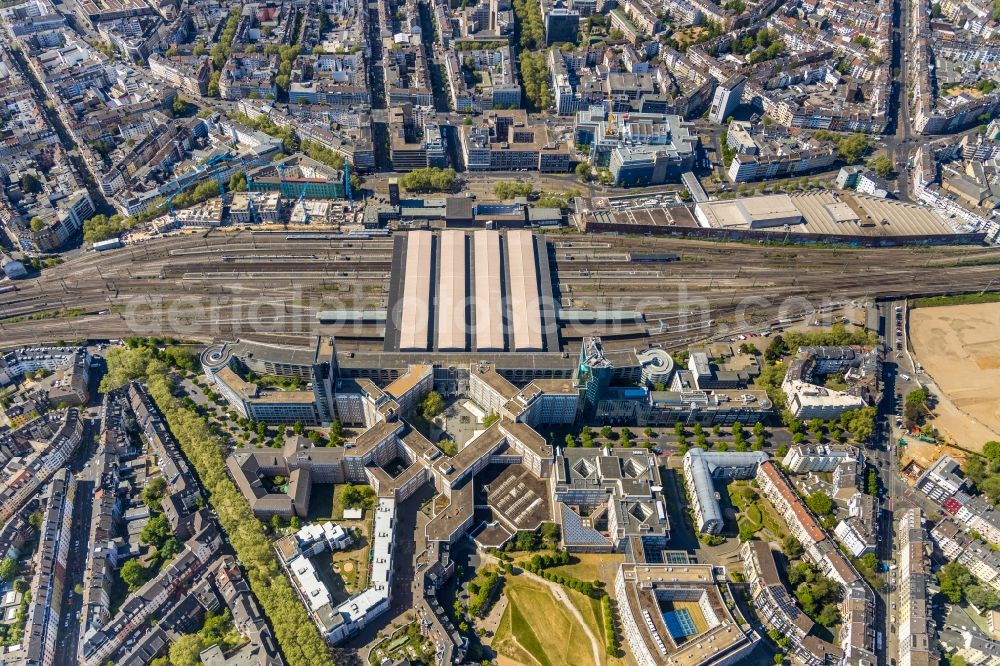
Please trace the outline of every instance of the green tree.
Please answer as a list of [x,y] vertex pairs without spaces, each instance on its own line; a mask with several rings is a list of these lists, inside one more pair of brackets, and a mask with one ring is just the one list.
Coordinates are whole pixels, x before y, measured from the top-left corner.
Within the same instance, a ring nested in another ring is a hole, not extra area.
[[541,524],[540,533],[542,538],[551,543],[557,544],[560,538],[560,529],[558,523],[546,522]]
[[816,492],[806,497],[806,503],[813,512],[819,516],[824,516],[830,514],[833,508],[833,502],[828,494],[821,492]]
[[890,158],[885,153],[879,153],[870,159],[868,163],[868,167],[881,177],[886,178],[893,172],[893,164]]
[[579,163],[575,168],[575,174],[582,182],[586,182],[590,179],[592,168],[588,161],[584,160]]
[[904,401],[904,421],[909,429],[920,423],[924,416],[927,410],[928,395],[926,389],[920,388],[908,393]]
[[872,148],[872,142],[868,137],[860,133],[855,133],[839,141],[837,151],[839,158],[848,164],[856,164],[861,161],[862,157]]
[[547,62],[545,54],[541,52],[522,52],[520,58],[520,66],[526,99],[536,111],[546,111],[552,102]]
[[24,173],[21,177],[19,182],[22,191],[26,193],[32,194],[41,192],[42,188],[42,185],[39,179],[32,173]]
[[505,200],[529,196],[533,190],[532,184],[515,181],[500,181],[494,185],[493,192],[498,199]]
[[208,97],[218,97],[220,93],[219,88],[219,83],[221,72],[219,71],[215,71],[210,74],[206,93]]
[[820,624],[827,627],[831,627],[837,624],[840,620],[840,612],[836,603],[825,603],[817,616],[816,621]]
[[141,542],[145,544],[151,545],[158,549],[162,547],[172,534],[169,522],[163,514],[155,514],[147,523],[144,527],[140,535]]
[[444,398],[436,391],[430,391],[421,403],[422,414],[425,419],[430,420],[443,412],[445,407]]
[[784,553],[788,558],[793,560],[802,557],[804,550],[802,545],[797,538],[791,535],[787,535],[782,541],[782,549]]
[[978,585],[969,585],[965,590],[965,594],[967,601],[981,611],[991,610],[996,608],[1000,602],[996,593],[991,589],[987,587]]
[[454,188],[456,180],[456,173],[452,168],[443,169],[430,167],[420,169],[416,169],[405,174],[400,179],[400,184],[403,189],[410,192],[441,192],[450,191]]
[[119,574],[123,582],[127,585],[129,592],[133,592],[137,590],[148,581],[150,573],[135,557],[127,561],[121,568]]
[[38,232],[44,229],[46,225],[44,220],[37,216],[33,216],[30,221],[30,227],[33,232]]
[[968,569],[963,565],[955,561],[947,563],[939,569],[937,576],[938,576],[939,587],[941,592],[950,603],[956,604],[961,602],[967,587],[973,583],[974,579]]
[[240,171],[232,175],[229,181],[228,190],[232,192],[242,192],[247,190],[247,184],[246,175]]
[[172,105],[172,110],[175,115],[181,115],[187,112],[188,108],[188,103],[179,96],[175,96]]
[[0,580],[7,582],[12,581],[18,572],[18,567],[17,560],[12,557],[8,556],[0,560]]
[[142,492],[142,497],[143,501],[151,510],[158,511],[162,500],[166,492],[166,482],[163,476],[159,475],[148,481]]
[[347,484],[343,494],[344,505],[350,508],[366,508],[374,505],[375,497],[374,491],[370,486]]
[[200,636],[196,634],[186,634],[181,636],[170,645],[169,656],[171,666],[200,666],[201,662],[200,658],[200,654],[204,647],[203,642]]

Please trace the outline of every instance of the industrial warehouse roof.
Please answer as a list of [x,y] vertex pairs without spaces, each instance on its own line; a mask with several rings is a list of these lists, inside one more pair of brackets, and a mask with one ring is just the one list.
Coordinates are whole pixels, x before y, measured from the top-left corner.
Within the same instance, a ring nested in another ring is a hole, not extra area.
[[950,234],[954,231],[945,221],[930,208],[897,201],[856,194],[821,192],[793,196],[792,200],[807,222],[800,231],[811,233],[834,234],[851,234],[873,236],[894,236]]
[[824,191],[793,195],[774,195],[700,204],[695,208],[702,226],[723,229],[767,229],[777,232],[842,236],[893,237],[945,235],[955,233],[945,220],[929,208],[912,204],[853,193]]
[[515,351],[539,351],[543,349],[541,316],[538,289],[538,277],[535,258],[534,236],[530,231],[516,230],[508,232],[506,245],[510,280],[510,300],[513,317],[513,346]]
[[696,213],[700,222],[705,226],[716,228],[758,229],[800,223],[802,217],[801,213],[792,202],[789,196],[784,194],[697,204]]
[[440,270],[436,328],[438,348],[442,350],[464,350],[466,346],[466,310],[467,304],[465,296],[466,276],[466,238],[464,232],[453,230],[441,231],[440,242]]
[[476,316],[475,330],[476,348],[480,350],[504,350],[504,333],[503,329],[501,276],[502,267],[500,257],[500,239],[498,233],[484,230],[474,231],[475,282]]
[[408,236],[403,292],[403,306],[400,350],[428,350],[429,334],[430,294],[432,275],[432,249],[433,235],[427,231],[413,231]]

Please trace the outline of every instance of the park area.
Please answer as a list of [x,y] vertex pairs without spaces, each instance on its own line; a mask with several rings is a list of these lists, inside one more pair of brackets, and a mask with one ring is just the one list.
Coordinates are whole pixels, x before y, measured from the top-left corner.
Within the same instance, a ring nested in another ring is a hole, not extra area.
[[787,535],[784,522],[768,501],[762,498],[749,481],[734,481],[729,484],[728,489],[729,496],[734,508],[738,513],[737,521],[739,532],[744,540],[749,540],[755,536],[780,543]]
[[1000,439],[1000,402],[995,397],[1000,394],[1000,302],[911,309],[909,322],[910,340],[916,358],[943,394],[934,409],[931,422],[946,439],[965,449],[979,452],[987,441]]
[[[582,666],[602,666],[594,664],[594,652],[585,631],[579,625],[568,608],[554,596],[545,584],[522,574],[508,577],[504,590],[508,603],[492,641],[492,648],[500,655],[496,663],[506,666],[522,665],[555,666],[570,664]],[[599,652],[604,665],[617,666],[624,663],[622,659],[606,657],[603,624],[600,602],[574,590],[563,588],[570,601],[580,614],[594,636],[598,636],[601,643]]]

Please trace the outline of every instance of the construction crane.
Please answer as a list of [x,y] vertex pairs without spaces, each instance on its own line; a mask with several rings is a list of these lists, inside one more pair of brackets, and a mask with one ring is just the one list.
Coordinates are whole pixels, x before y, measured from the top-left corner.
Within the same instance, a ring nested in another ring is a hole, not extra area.
[[608,118],[605,133],[606,137],[614,137],[616,133],[614,109],[614,103],[611,96],[610,85],[607,99],[608,105]]
[[304,221],[305,224],[309,224],[309,216],[307,208],[304,203],[305,196],[309,183],[308,181],[304,182],[298,198],[296,202],[295,206],[302,206]]
[[348,160],[344,160],[345,184],[345,193],[348,204],[350,206],[352,199],[352,195],[350,177],[350,164]]

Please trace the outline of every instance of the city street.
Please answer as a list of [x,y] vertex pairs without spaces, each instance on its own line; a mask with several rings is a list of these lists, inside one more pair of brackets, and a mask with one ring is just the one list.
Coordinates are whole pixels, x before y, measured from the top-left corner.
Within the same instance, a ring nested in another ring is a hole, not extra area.
[[[87,559],[87,550],[90,546],[90,532],[96,482],[94,475],[97,466],[91,465],[101,427],[99,411],[103,396],[97,390],[104,371],[103,358],[97,367],[92,366],[90,374],[90,401],[84,414],[85,420],[84,435],[79,449],[70,464],[70,470],[78,482],[74,502],[71,535],[72,540],[68,561],[64,588],[63,615],[59,622],[59,630],[54,663],[58,666],[72,666],[77,663],[77,647],[82,636],[81,618],[83,597],[74,589],[78,585],[82,587]],[[91,354],[98,351],[90,347]]]

